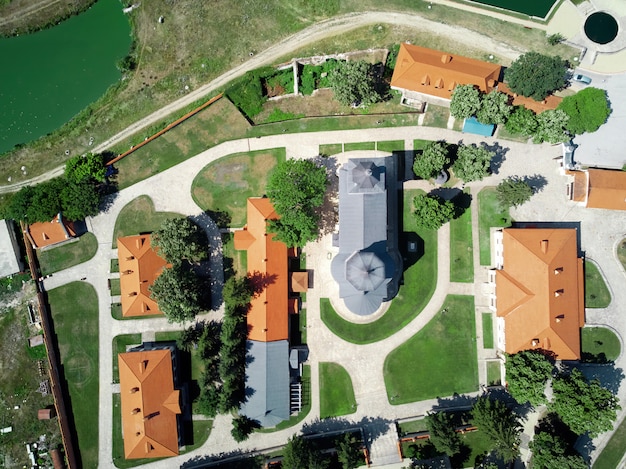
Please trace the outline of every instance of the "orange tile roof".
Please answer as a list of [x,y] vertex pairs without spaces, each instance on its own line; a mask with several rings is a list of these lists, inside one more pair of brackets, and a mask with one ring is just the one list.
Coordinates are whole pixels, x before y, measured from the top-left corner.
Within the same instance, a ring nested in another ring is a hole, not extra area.
[[574,180],[572,188],[571,200],[578,202],[582,202],[586,201],[587,195],[587,173],[582,171],[576,171],[566,170],[566,174],[569,176],[573,176]]
[[178,429],[176,415],[181,413],[180,404],[180,391],[174,388],[171,350],[159,350],[141,351],[118,354],[124,450],[126,459],[167,457],[178,455]]
[[132,317],[162,314],[156,302],[150,296],[149,288],[165,266],[169,266],[165,260],[152,248],[150,234],[118,238],[118,254],[122,311],[123,317]]
[[456,85],[463,84],[475,84],[481,91],[488,92],[494,89],[501,72],[501,66],[444,52],[402,43],[400,47],[390,87],[418,92],[449,99]]
[[598,169],[588,169],[588,185],[587,208],[598,208],[616,210],[626,210],[626,171]]
[[76,234],[72,223],[63,219],[62,215],[58,214],[51,222],[40,222],[34,223],[28,226],[28,237],[35,248],[40,248],[56,244],[76,236]]
[[529,97],[525,97],[512,92],[506,83],[499,83],[497,89],[500,91],[512,97],[513,97],[512,105],[518,106],[519,105],[531,110],[538,114],[544,111],[556,109],[562,100],[562,98],[557,96],[551,95],[547,96],[543,101],[537,101]]
[[308,288],[308,272],[292,272],[290,277],[291,279],[290,286],[292,292],[307,292]]
[[279,218],[268,198],[247,198],[247,225],[241,230],[235,232],[234,239],[235,249],[242,250],[247,250],[247,258],[248,274],[261,292],[252,299],[250,309],[247,316],[249,330],[248,339],[265,342],[284,340],[288,340],[288,281],[288,249],[284,243],[273,239],[274,235],[266,232],[267,221]]
[[496,308],[498,317],[504,318],[505,352],[512,353],[537,348],[544,349],[555,353],[560,360],[580,360],[580,329],[584,324],[584,283],[582,259],[578,258],[577,233],[575,229],[510,229],[503,229],[503,269],[496,271]]

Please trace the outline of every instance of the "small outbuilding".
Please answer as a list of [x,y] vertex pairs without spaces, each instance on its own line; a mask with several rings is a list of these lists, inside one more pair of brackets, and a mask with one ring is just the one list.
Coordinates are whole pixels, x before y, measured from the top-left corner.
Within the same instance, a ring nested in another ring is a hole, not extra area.
[[56,415],[56,411],[54,407],[46,407],[48,408],[40,409],[38,411],[38,419],[41,420],[48,420],[52,419],[57,416]]

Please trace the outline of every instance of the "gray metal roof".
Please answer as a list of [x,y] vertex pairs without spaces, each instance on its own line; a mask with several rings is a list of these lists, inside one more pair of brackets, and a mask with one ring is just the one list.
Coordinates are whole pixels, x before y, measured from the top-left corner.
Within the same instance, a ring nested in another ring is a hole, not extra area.
[[248,398],[239,411],[251,419],[259,421],[263,427],[272,427],[289,418],[290,414],[289,371],[289,346],[287,340],[269,342],[247,341],[248,349],[248,363],[246,367],[246,393]]
[[0,220],[0,277],[4,277],[10,275],[20,272],[21,268],[19,257],[19,249],[11,221],[7,220]]

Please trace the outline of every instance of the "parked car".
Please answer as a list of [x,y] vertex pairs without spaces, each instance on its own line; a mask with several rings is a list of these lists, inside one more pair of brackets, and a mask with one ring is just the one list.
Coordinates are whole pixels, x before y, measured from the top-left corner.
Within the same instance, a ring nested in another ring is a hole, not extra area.
[[590,77],[580,74],[574,74],[572,80],[578,82],[585,84],[590,84],[592,80]]

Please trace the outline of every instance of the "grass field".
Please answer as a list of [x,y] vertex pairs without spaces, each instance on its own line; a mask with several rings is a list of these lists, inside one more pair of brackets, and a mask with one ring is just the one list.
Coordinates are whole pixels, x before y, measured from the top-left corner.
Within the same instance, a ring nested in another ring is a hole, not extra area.
[[474,314],[474,298],[470,296],[448,295],[441,311],[420,331],[389,354],[385,360],[384,371],[385,383],[388,397],[391,403],[397,405],[460,393],[476,391],[478,384],[476,340]]
[[614,432],[609,441],[594,463],[593,464],[593,469],[619,469],[619,464],[626,451],[626,418]]
[[319,362],[319,368],[320,390],[320,418],[323,419],[333,417],[337,417],[351,414],[356,411],[356,402],[350,376],[346,370],[339,364],[327,362]]
[[437,232],[430,230],[426,230],[418,228],[411,213],[412,199],[419,192],[414,190],[404,190],[404,197],[404,232],[415,233],[423,243],[423,250],[414,258],[407,257],[405,261],[404,282],[388,310],[380,319],[368,324],[355,324],[345,320],[336,313],[327,299],[321,299],[320,307],[322,320],[331,331],[343,339],[353,343],[363,344],[375,342],[390,336],[408,324],[428,303],[436,287],[437,271]]
[[242,227],[246,221],[247,197],[260,197],[264,195],[268,176],[272,169],[280,162],[285,160],[285,148],[279,148],[267,150],[235,154],[228,156],[208,165],[199,172],[192,183],[192,195],[194,200],[203,210],[224,211],[228,213],[231,220],[230,225],[234,227]]
[[117,238],[126,236],[137,235],[141,233],[149,233],[158,230],[164,221],[171,218],[182,218],[183,215],[171,212],[155,212],[154,205],[150,197],[143,195],[128,203],[120,212],[116,220],[115,225],[112,243],[113,248],[117,248]]
[[377,142],[377,150],[379,151],[390,152],[404,151],[405,148],[403,140],[398,140],[396,141],[387,141]]
[[455,282],[460,282],[471,283],[474,279],[473,252],[472,229],[472,218],[471,209],[467,208],[460,217],[450,221],[450,281]]
[[74,282],[47,292],[62,364],[64,377],[67,382],[69,390],[71,410],[76,431],[82,467],[96,467],[98,463],[98,428],[97,418],[99,381],[98,348],[98,303],[96,291],[89,283]]
[[407,433],[412,433],[416,432],[427,431],[426,419],[422,418],[421,419],[411,420],[413,421],[403,422],[398,424],[400,436]]
[[494,347],[493,321],[493,313],[482,313],[482,321],[483,343],[483,348],[490,349]]
[[590,261],[586,261],[584,265],[585,267],[585,306],[589,308],[605,308],[611,303],[611,296],[603,277],[596,264]]
[[508,209],[503,210],[497,200],[496,195],[496,191],[494,187],[486,187],[480,191],[478,195],[479,233],[480,261],[481,265],[491,265],[490,227],[506,227],[510,226],[512,221]]
[[588,326],[582,328],[581,338],[583,359],[587,361],[597,361],[602,362],[615,360],[619,357],[621,350],[621,345],[619,339],[612,330],[604,327],[594,327]]
[[344,152],[343,151],[343,144],[325,144],[319,146],[319,154],[322,155],[330,156]]
[[447,128],[447,124],[450,113],[449,108],[432,104],[428,104],[426,111],[424,120],[422,125],[430,127]]
[[79,237],[76,242],[69,243],[49,249],[36,251],[42,275],[47,275],[82,263],[92,258],[96,253],[98,246],[97,238],[92,233],[88,232]]
[[493,385],[497,385],[501,384],[501,367],[499,361],[486,361],[487,373],[487,383],[489,386]]

